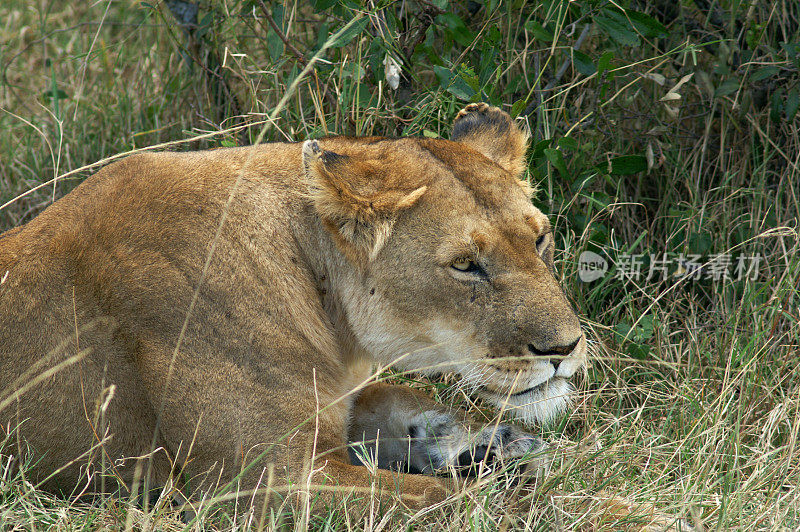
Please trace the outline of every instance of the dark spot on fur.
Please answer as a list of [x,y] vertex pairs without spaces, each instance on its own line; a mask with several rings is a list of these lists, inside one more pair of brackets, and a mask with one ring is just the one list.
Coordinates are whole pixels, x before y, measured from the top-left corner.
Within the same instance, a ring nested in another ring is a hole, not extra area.
[[371,294],[369,295],[374,295],[375,293],[375,288],[371,288],[369,293]]
[[415,425],[410,425],[408,428],[408,432],[409,436],[413,439],[417,438],[417,437],[419,433],[419,428]]
[[321,158],[326,167],[330,168],[338,166],[347,163],[348,156],[329,151],[323,151]]

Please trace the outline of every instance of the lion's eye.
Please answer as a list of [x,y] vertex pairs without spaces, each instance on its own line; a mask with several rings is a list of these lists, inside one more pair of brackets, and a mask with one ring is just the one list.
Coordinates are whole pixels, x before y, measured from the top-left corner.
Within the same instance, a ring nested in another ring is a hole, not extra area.
[[472,261],[466,258],[456,259],[452,264],[452,267],[458,270],[462,271],[466,271],[473,265]]
[[456,260],[451,263],[451,267],[456,270],[467,273],[483,273],[483,271],[472,259],[468,258],[461,258]]

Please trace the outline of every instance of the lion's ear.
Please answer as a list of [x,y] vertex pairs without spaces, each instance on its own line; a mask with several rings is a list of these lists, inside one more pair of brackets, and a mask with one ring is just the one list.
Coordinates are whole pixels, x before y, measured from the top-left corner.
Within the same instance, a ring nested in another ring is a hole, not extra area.
[[463,143],[480,152],[517,177],[521,176],[525,168],[525,156],[528,145],[528,134],[518,127],[507,113],[496,107],[491,107],[485,103],[474,103],[468,105],[458,113],[454,123],[451,140]]
[[390,181],[386,176],[387,169],[377,163],[324,150],[316,140],[304,141],[302,149],[303,161],[310,194],[320,218],[339,246],[351,260],[362,262],[374,259],[390,235],[397,213],[401,210],[412,206],[428,189],[424,186],[412,189],[401,189],[388,186]]

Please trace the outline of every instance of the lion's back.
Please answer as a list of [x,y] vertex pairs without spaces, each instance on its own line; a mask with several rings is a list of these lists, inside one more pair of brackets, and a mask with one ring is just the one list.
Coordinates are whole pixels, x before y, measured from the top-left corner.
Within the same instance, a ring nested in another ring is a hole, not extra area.
[[[26,224],[0,234],[0,354],[1,364],[25,365],[48,352],[69,334],[75,335],[75,323],[84,324],[97,316],[139,316],[138,323],[183,323],[178,314],[186,309],[225,209],[229,210],[228,228],[237,229],[237,214],[252,207],[246,204],[252,183],[266,175],[277,183],[275,190],[292,187],[300,166],[298,160],[292,173],[294,145],[277,144],[248,148],[179,153],[163,152],[132,155],[106,166]],[[273,201],[273,215],[279,217],[286,207],[269,194],[264,201]],[[235,183],[243,201],[227,203]],[[18,373],[18,367],[13,371],[0,371],[0,384],[7,382],[10,373]],[[91,309],[91,315],[80,316],[80,309]],[[219,248],[216,256],[224,258],[225,249]],[[164,319],[174,313],[174,320]]]

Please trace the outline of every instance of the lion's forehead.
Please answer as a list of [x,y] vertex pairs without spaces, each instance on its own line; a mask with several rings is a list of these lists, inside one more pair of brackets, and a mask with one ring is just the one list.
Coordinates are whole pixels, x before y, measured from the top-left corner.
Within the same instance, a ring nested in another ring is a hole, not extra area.
[[393,139],[380,137],[362,138],[335,137],[330,139],[333,148],[343,154],[354,156],[375,162],[375,167],[386,174],[381,177],[384,185],[405,188],[427,185],[428,189],[422,202],[439,210],[445,210],[449,219],[461,218],[459,225],[467,237],[471,237],[479,229],[495,235],[491,240],[507,235],[515,236],[514,240],[534,238],[549,231],[549,222],[546,216],[531,203],[524,185],[513,176],[479,153],[458,143],[443,140],[408,138]]
[[518,211],[525,215],[534,215],[539,212],[531,204],[526,193],[527,186],[523,186],[514,176],[480,153],[460,143],[439,139],[369,137],[371,138],[329,137],[323,140],[327,147],[338,153],[374,163],[373,168],[381,172],[384,185],[405,188],[441,182],[448,187],[452,186],[451,179],[455,180],[474,197],[477,203],[489,207],[495,211],[510,210]]
[[482,217],[473,217],[465,216],[451,219],[449,226],[443,229],[450,232],[448,237],[441,238],[436,253],[438,261],[443,264],[452,261],[454,257],[468,255],[476,251],[478,256],[491,257],[493,261],[513,269],[521,268],[530,270],[536,256],[536,241],[541,232],[541,222],[534,227],[528,222],[519,218],[498,221]]

